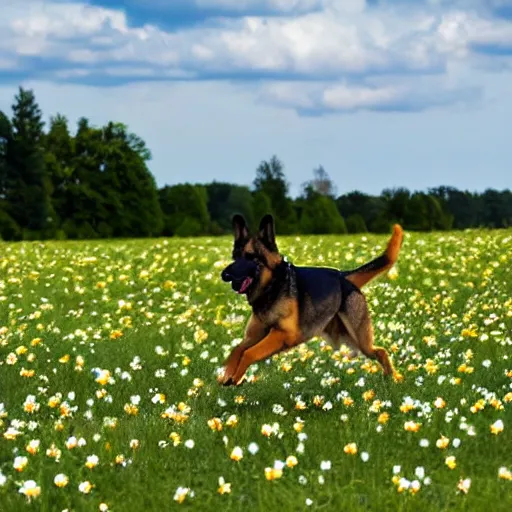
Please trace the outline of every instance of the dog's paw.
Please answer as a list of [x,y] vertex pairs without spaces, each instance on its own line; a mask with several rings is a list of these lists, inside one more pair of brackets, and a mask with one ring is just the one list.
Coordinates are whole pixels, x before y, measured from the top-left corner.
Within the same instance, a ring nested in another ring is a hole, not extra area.
[[234,372],[233,371],[229,371],[229,368],[224,368],[224,369],[217,377],[217,382],[222,385],[225,386],[230,386],[235,384],[235,382],[233,376]]
[[242,384],[245,380],[243,376],[239,381],[235,381],[233,377],[228,377],[230,378],[225,378],[221,380],[218,379],[219,383],[223,386],[238,386]]

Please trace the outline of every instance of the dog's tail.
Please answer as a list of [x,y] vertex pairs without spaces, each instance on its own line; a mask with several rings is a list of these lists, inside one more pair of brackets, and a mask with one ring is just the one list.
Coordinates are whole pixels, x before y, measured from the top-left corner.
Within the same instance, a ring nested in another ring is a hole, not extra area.
[[388,270],[394,265],[398,258],[403,239],[403,228],[398,224],[393,225],[393,232],[386,249],[384,253],[367,263],[353,270],[343,272],[343,276],[357,287],[361,288],[370,281],[382,273]]

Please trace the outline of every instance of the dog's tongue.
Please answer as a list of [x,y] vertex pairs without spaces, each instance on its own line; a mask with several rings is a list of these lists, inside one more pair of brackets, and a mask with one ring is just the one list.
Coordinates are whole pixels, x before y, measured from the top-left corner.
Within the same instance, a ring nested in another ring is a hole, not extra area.
[[240,294],[244,293],[251,283],[252,282],[252,278],[251,277],[247,277],[243,282],[241,287],[238,293]]

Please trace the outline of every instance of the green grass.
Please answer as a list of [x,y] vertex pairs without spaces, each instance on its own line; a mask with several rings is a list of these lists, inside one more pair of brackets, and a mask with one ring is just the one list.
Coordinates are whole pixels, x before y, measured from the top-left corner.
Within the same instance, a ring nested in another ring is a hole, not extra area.
[[[511,510],[512,482],[497,475],[503,466],[512,472],[512,278],[512,231],[502,231],[432,234],[406,234],[395,279],[385,276],[366,287],[378,343],[388,348],[404,380],[398,383],[384,379],[379,368],[363,358],[349,361],[325,348],[322,339],[313,340],[299,349],[250,368],[249,374],[258,378],[239,387],[220,387],[215,373],[243,332],[250,308],[219,277],[230,253],[230,238],[215,239],[2,244],[0,291],[0,478],[0,511],[98,510],[102,502],[112,511],[169,510],[395,510]],[[349,268],[382,252],[388,236],[346,237],[280,237],[280,250],[297,264],[317,264]],[[425,469],[416,494],[392,482],[394,466],[400,466],[399,476],[412,483],[418,466]],[[296,467],[284,467],[281,478],[267,481],[265,469],[294,455],[298,460]],[[29,501],[18,489],[31,479],[40,487],[40,495]],[[113,380],[103,385],[96,381],[95,367],[109,371]],[[185,421],[180,423],[171,412],[182,402],[188,407]],[[65,474],[70,482],[61,489],[53,484],[56,474]],[[128,415],[124,406],[140,396],[136,415]],[[191,489],[180,505],[174,499],[178,487]],[[40,406],[30,414],[24,404],[31,394]],[[231,493],[218,494],[220,476],[231,485]],[[27,457],[28,462],[20,473],[14,469],[15,457]],[[207,423],[212,417],[222,420],[222,431],[213,431]],[[65,443],[73,436],[87,444],[69,449]],[[31,440],[39,440],[39,450],[32,455],[25,450]],[[52,444],[61,452],[58,462],[46,454]],[[467,495],[457,489],[460,480],[472,481]],[[79,491],[79,485],[87,480],[94,486],[88,495]],[[264,437],[262,425],[276,425],[276,434]],[[505,427],[501,433],[491,434],[491,426],[500,419]],[[417,433],[403,428],[408,420],[421,424]],[[244,451],[238,463],[229,457],[236,446]],[[92,470],[84,465],[91,454],[100,459]],[[358,454],[346,454],[343,447],[356,442]],[[450,440],[445,450],[435,446],[442,435]],[[400,407],[410,399],[415,407],[405,413]],[[450,469],[444,461],[454,455],[457,467]],[[165,403],[153,403],[156,393],[165,394]],[[388,422],[380,424],[378,420],[382,412],[390,413]],[[61,406],[50,407],[49,402],[60,395]],[[105,418],[116,418],[115,429],[105,424]],[[178,433],[180,442],[176,447],[169,434]],[[440,409],[433,404],[439,396],[446,404]],[[252,442],[260,449],[253,455],[248,449]],[[321,469],[322,461],[330,461],[331,469]],[[227,420],[234,415],[238,423],[232,427]],[[130,440],[138,440],[138,448],[130,448]],[[301,434],[294,428],[302,421]],[[307,408],[296,409],[301,400]],[[485,407],[471,410],[477,402]]]

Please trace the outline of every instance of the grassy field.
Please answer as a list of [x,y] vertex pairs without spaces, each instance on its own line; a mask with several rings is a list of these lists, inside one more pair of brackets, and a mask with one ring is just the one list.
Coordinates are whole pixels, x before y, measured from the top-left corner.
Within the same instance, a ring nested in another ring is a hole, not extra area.
[[[512,510],[512,234],[508,231],[406,235],[396,270],[366,287],[378,342],[389,349],[403,382],[385,381],[379,366],[362,358],[351,360],[328,349],[320,339],[251,369],[249,381],[239,387],[220,388],[215,376],[230,348],[240,340],[249,308],[219,277],[230,253],[231,238],[216,239],[2,244],[0,290],[0,510],[82,511],[217,510],[350,510]],[[278,238],[281,251],[296,264],[315,264],[351,268],[382,251],[388,236]]]

